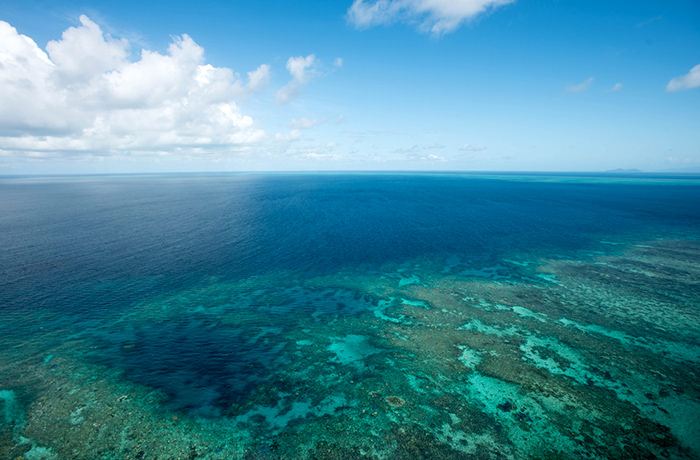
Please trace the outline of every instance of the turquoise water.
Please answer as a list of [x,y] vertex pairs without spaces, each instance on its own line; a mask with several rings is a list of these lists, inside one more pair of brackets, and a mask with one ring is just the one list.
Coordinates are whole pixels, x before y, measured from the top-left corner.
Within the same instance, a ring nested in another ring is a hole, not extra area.
[[689,177],[531,175],[311,174],[239,174],[0,179],[0,308],[0,459],[208,459],[603,458],[698,458],[700,452],[700,179]]

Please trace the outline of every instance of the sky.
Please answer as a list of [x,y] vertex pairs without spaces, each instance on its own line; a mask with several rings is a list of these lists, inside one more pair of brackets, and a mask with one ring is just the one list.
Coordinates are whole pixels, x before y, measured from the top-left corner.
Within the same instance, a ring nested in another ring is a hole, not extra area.
[[644,171],[700,171],[700,3],[696,0],[653,1],[541,0],[280,0],[201,2],[163,1],[65,2],[4,0],[0,13],[0,174],[64,174],[204,171],[315,170],[598,171],[635,168]]

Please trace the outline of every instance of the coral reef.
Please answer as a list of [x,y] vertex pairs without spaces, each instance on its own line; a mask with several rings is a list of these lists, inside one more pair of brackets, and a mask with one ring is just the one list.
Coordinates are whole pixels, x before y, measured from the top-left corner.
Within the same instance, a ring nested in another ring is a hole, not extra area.
[[84,323],[34,312],[8,319],[17,333],[4,334],[0,362],[0,458],[51,459],[297,459],[636,458],[698,458],[700,448],[700,242],[686,238],[617,245],[579,257],[544,258],[514,254],[494,265],[475,267],[453,255],[395,262],[376,272],[350,271],[299,279],[283,271],[237,281],[211,279],[197,286],[136,304],[127,311]]

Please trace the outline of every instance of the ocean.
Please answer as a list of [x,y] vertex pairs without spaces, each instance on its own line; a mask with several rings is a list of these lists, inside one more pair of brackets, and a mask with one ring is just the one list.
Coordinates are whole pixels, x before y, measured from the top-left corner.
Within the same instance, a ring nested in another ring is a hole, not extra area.
[[687,175],[380,173],[214,173],[208,174],[0,177],[0,459],[234,459],[699,458],[700,446],[700,177]]

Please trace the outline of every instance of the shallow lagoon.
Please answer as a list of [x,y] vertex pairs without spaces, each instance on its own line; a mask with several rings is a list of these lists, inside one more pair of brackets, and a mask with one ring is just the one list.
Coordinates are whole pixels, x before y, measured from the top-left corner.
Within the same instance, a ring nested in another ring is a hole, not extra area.
[[428,175],[250,175],[230,175],[1,179],[0,222],[3,320],[0,325],[0,458],[68,459],[481,458],[697,458],[700,452],[700,188],[693,178],[510,176]]

